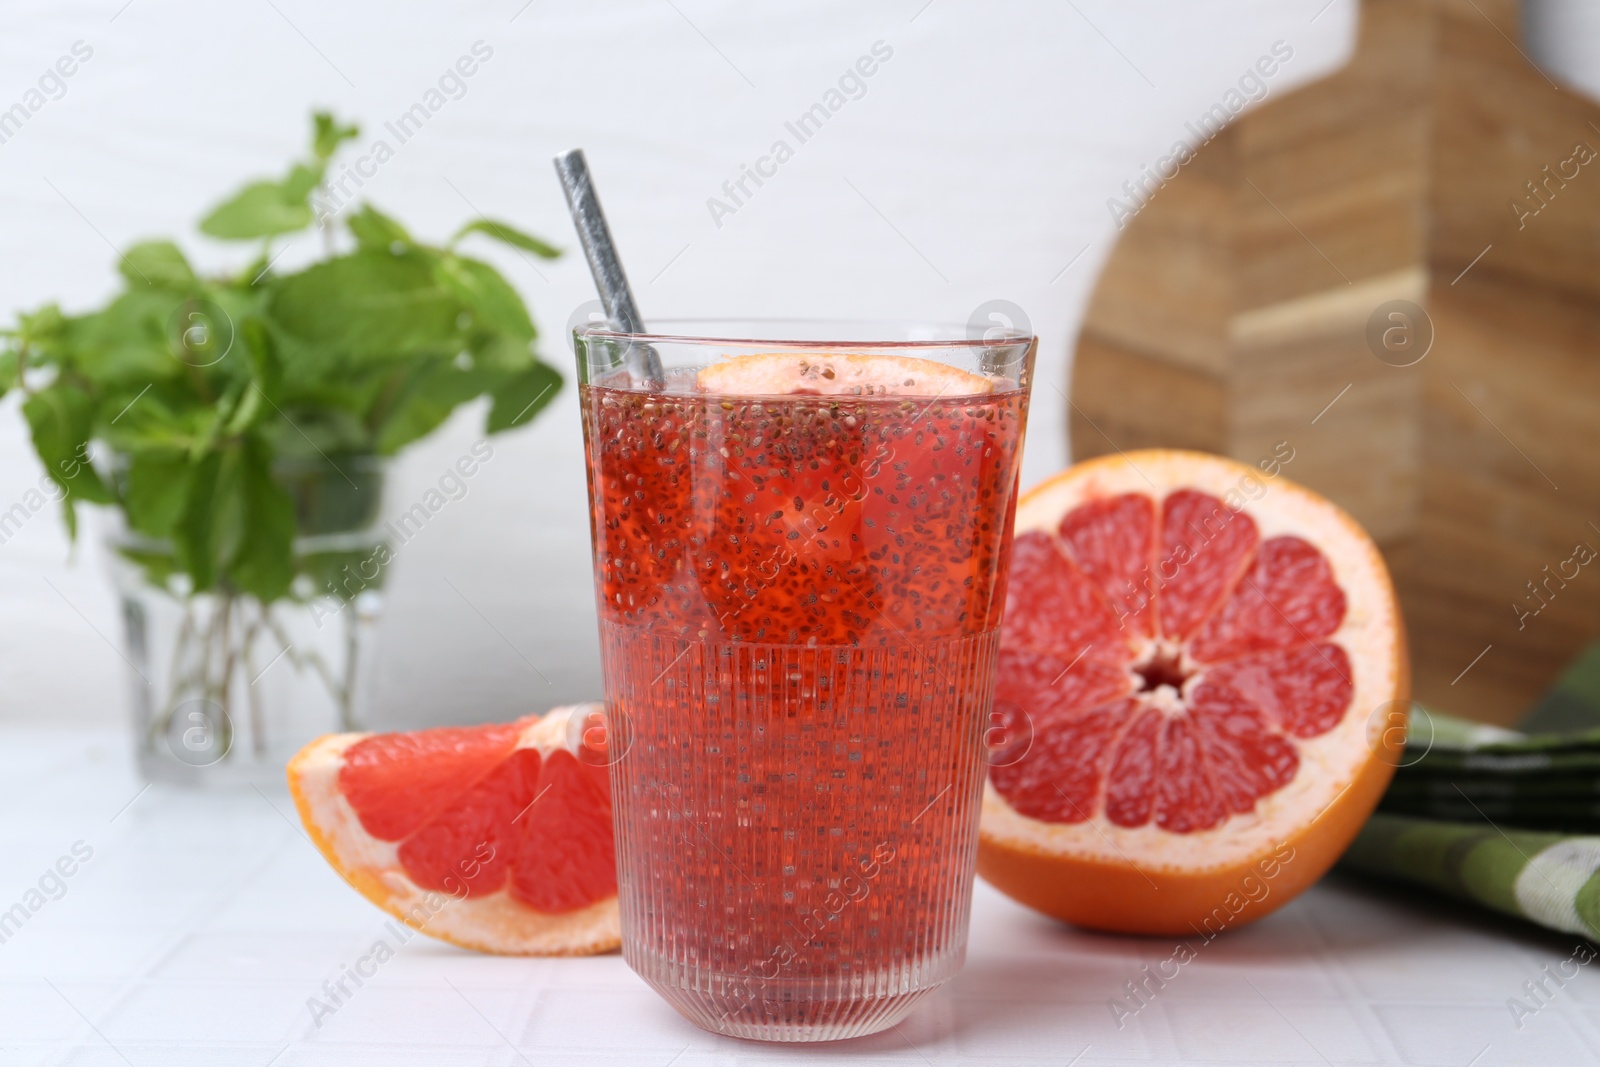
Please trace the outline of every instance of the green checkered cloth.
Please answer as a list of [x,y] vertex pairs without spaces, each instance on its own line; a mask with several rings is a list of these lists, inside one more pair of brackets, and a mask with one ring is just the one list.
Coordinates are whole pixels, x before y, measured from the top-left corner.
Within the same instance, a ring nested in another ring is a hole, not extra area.
[[1375,876],[1415,883],[1565,932],[1600,938],[1600,643],[1586,648],[1514,731],[1468,723],[1414,705],[1406,751],[1380,807],[1341,862],[1345,867]]
[[1600,837],[1525,830],[1479,822],[1474,824],[1378,813],[1372,817],[1341,862],[1342,866],[1375,876],[1417,884],[1558,930],[1600,939]]

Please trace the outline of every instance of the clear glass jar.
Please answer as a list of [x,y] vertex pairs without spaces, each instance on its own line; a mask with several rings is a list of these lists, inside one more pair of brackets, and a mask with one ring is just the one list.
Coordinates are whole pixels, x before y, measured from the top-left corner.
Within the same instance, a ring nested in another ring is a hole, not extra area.
[[[279,460],[273,472],[294,501],[298,534],[294,544],[296,575],[287,594],[271,603],[221,587],[196,594],[176,564],[171,544],[129,531],[115,511],[106,538],[113,579],[120,602],[132,700],[138,766],[148,780],[193,785],[240,784],[281,785],[285,762],[303,745],[320,734],[358,729],[372,678],[378,622],[390,548],[379,522],[385,475],[384,461],[373,456],[342,456],[335,459]],[[112,477],[122,469],[120,457],[113,457]]]

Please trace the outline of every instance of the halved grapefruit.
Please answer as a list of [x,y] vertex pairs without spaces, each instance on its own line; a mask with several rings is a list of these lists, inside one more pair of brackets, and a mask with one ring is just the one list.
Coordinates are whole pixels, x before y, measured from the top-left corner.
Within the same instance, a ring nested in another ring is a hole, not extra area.
[[1020,498],[996,686],[995,722],[1010,741],[993,761],[984,800],[978,872],[1019,902],[1074,924],[1122,933],[1208,933],[1263,917],[1316,880],[1336,861],[1375,806],[1392,773],[1404,733],[1393,728],[1410,686],[1402,622],[1388,572],[1371,538],[1337,506],[1280,476],[1203,453],[1149,449],[1079,463]]
[[698,371],[695,385],[702,392],[736,395],[952,396],[986,395],[994,392],[995,383],[988,378],[923,358],[877,354],[813,354],[777,353],[728,357]]
[[614,950],[621,941],[604,728],[585,725],[593,705],[582,705],[508,723],[385,734],[350,733],[324,736],[306,746],[287,765],[290,790],[308,834],[330,864],[367,899],[419,931],[460,946],[499,954],[576,955]]

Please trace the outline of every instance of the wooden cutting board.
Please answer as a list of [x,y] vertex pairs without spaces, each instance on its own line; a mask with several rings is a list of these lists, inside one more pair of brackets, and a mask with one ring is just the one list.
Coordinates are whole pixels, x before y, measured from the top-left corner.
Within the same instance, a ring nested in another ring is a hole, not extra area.
[[1331,78],[1264,100],[1210,140],[1128,220],[1095,291],[1076,350],[1069,421],[1074,458],[1145,446],[1199,447],[1255,464],[1286,440],[1295,455],[1284,472],[1344,505],[1381,542],[1400,588],[1412,644],[1417,699],[1441,709],[1499,723],[1516,720],[1600,626],[1600,329],[1600,106],[1552,82],[1523,56],[1515,0],[1364,0],[1354,58]]

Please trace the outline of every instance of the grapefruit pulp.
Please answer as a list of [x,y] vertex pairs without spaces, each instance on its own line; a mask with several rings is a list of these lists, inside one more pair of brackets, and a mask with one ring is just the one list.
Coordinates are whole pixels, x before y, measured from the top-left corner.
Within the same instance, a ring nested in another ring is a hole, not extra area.
[[[408,733],[327,735],[307,745],[288,763],[289,788],[308,834],[330,865],[369,900],[419,931],[463,947],[500,954],[571,955],[610,951],[621,943],[604,727],[587,726],[590,704],[503,724],[430,729]],[[586,728],[569,742],[573,726]]]
[[978,873],[1012,898],[1057,918],[1092,928],[1135,933],[1208,933],[1258,919],[1291,899],[1335,862],[1375,806],[1393,770],[1400,734],[1391,727],[1409,694],[1403,628],[1389,576],[1376,547],[1354,521],[1331,503],[1282,477],[1271,460],[1260,471],[1213,455],[1151,449],[1084,462],[1035,488],[1020,499],[997,677],[994,723],[1010,743],[993,757],[983,811]]

